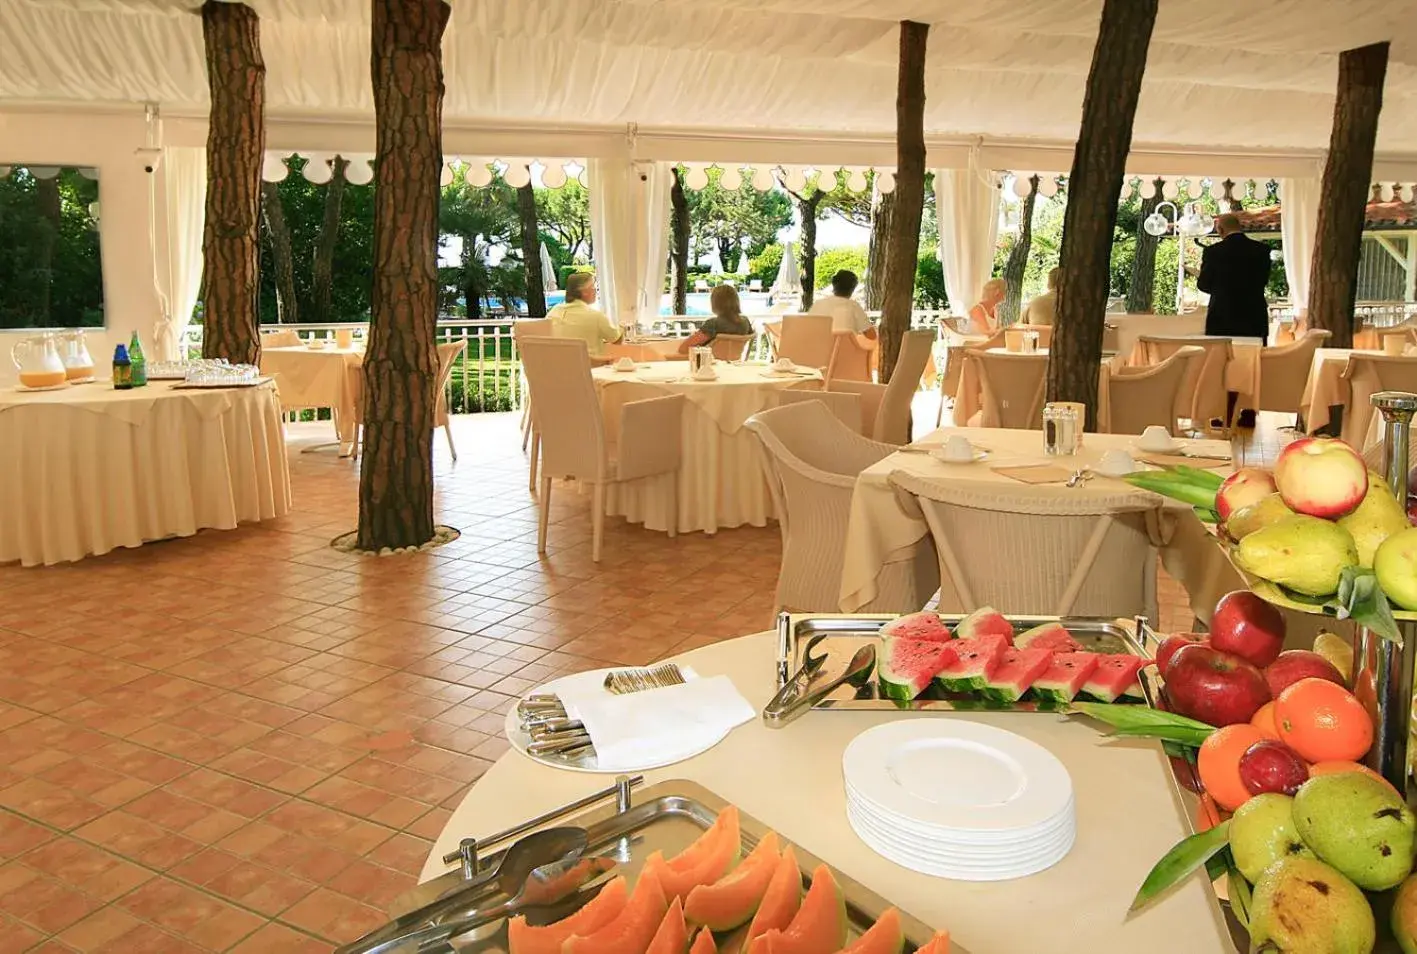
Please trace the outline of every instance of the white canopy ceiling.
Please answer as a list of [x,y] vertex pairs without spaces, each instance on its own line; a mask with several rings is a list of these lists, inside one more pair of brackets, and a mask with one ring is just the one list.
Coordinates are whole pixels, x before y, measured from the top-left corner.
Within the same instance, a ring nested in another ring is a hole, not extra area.
[[[1102,0],[452,0],[453,15],[445,41],[447,123],[665,127],[687,136],[731,129],[772,136],[888,136],[893,131],[898,19],[930,22],[926,125],[930,135],[1071,141],[1075,135]],[[1328,142],[1338,51],[1385,39],[1393,43],[1378,147],[1389,154],[1417,153],[1417,0],[1162,0],[1134,133],[1136,143],[1219,149],[1320,150]],[[200,23],[193,0],[0,0],[0,100],[86,104],[157,102],[168,114],[204,111],[206,92]],[[247,0],[261,14],[270,116],[367,119],[372,109],[369,81],[368,0]]]

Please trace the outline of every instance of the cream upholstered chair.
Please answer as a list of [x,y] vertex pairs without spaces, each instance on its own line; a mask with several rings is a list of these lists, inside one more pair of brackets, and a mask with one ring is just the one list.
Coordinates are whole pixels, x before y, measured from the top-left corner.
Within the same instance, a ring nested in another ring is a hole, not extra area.
[[1205,355],[1202,348],[1184,347],[1158,364],[1142,368],[1125,369],[1112,375],[1109,385],[1109,421],[1108,432],[1116,434],[1141,434],[1148,426],[1159,425],[1174,433],[1177,425],[1175,410],[1179,394],[1193,359]]
[[[680,466],[684,396],[670,395],[623,404],[618,421],[619,443],[612,447],[590,372],[590,359],[585,342],[575,339],[529,338],[523,342],[523,366],[536,401],[536,420],[540,433],[542,457],[539,499],[538,553],[546,552],[552,476],[576,479],[593,485],[593,512],[592,561],[599,562],[602,548],[606,484],[677,472]],[[670,480],[676,500],[670,507],[669,536],[677,534],[677,481]]]
[[939,560],[941,612],[970,612],[986,605],[1011,607],[1010,612],[1027,614],[1125,617],[1140,614],[1157,619],[1157,551],[1148,530],[1148,519],[1157,520],[1161,504],[1155,496],[1132,491],[1103,496],[1063,490],[1042,495],[1036,487],[929,480],[899,469],[889,477],[895,487],[915,497],[931,530]]
[[1262,349],[1260,355],[1260,386],[1256,410],[1276,412],[1297,415],[1309,374],[1312,368],[1314,351],[1332,334],[1326,330],[1312,329],[1290,343]]
[[858,381],[867,382],[871,380],[872,361],[877,349],[877,342],[850,331],[834,330],[832,352],[825,374],[826,386],[830,390],[833,381]]
[[762,327],[767,339],[768,352],[775,359],[780,353],[782,333],[782,324],[780,320],[775,322],[770,322],[764,323]]
[[301,340],[296,330],[283,329],[272,331],[261,331],[260,337],[261,348],[294,347],[301,345]]
[[752,334],[739,335],[721,334],[715,337],[710,344],[714,357],[719,360],[728,361],[742,361],[751,343],[756,336]]
[[[523,370],[522,375],[522,421],[523,443],[522,448],[525,453],[530,445],[529,468],[529,491],[534,495],[536,491],[540,451],[540,441],[535,419],[529,383]],[[526,339],[534,337],[553,337],[551,319],[529,319],[514,322],[512,326],[514,347],[520,352],[522,344]]]
[[801,367],[826,369],[831,361],[833,342],[831,317],[825,315],[792,314],[783,316],[781,328],[781,338],[777,351],[778,357],[787,357]]
[[1200,347],[1206,352],[1198,367],[1182,384],[1182,395],[1190,398],[1188,413],[1179,416],[1187,417],[1198,430],[1214,419],[1226,419],[1228,408],[1225,376],[1227,367],[1234,355],[1230,338],[1216,337],[1178,337],[1142,335],[1137,339],[1147,357],[1147,364],[1157,364],[1184,347]]
[[1342,375],[1348,389],[1348,398],[1344,407],[1341,436],[1343,440],[1356,448],[1362,448],[1367,438],[1375,411],[1370,400],[1372,394],[1384,390],[1417,392],[1417,357],[1398,356],[1354,353],[1350,356]]
[[1049,355],[1030,354],[992,353],[972,349],[963,354],[966,361],[975,363],[982,392],[981,406],[982,410],[981,427],[1041,429]]
[[838,381],[829,385],[829,390],[860,395],[863,432],[881,443],[902,445],[910,442],[912,427],[911,415],[912,401],[932,353],[935,331],[926,329],[905,332],[890,383],[885,385],[870,382]]
[[830,391],[819,389],[791,388],[779,392],[777,396],[779,407],[809,401],[815,401],[825,404],[835,417],[848,427],[855,433],[859,434],[862,426],[861,396],[855,393]]
[[[783,548],[776,599],[777,609],[804,612],[838,612],[844,550],[852,494],[859,473],[894,452],[894,447],[863,438],[840,423],[823,402],[809,400],[759,412],[748,418],[744,426],[758,437],[763,454],[761,459],[779,519]],[[925,592],[933,592],[933,584]]]

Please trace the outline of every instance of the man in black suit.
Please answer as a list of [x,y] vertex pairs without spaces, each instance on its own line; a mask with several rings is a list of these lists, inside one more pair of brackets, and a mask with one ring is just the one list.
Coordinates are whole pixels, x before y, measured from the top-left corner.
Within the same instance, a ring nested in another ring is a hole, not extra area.
[[[1259,338],[1267,345],[1269,318],[1265,290],[1271,266],[1269,247],[1244,236],[1237,216],[1227,212],[1216,219],[1221,241],[1204,248],[1197,289],[1210,295],[1205,330],[1206,335]],[[1243,408],[1238,424],[1242,427],[1254,427],[1255,411]],[[1239,394],[1230,391],[1227,407],[1227,423],[1232,419]]]

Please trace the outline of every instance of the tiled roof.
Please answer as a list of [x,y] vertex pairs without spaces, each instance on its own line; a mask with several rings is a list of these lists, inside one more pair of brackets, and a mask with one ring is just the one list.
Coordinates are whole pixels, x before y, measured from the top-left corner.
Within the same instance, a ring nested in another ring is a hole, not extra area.
[[[1365,228],[1370,230],[1388,228],[1417,228],[1417,203],[1393,200],[1388,202],[1374,201],[1367,204]],[[1282,206],[1276,205],[1238,212],[1245,232],[1280,232]]]

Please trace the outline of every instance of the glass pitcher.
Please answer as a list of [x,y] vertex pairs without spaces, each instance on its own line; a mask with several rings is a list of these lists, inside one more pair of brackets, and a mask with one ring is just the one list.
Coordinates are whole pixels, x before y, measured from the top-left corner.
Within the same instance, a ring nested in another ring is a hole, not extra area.
[[66,333],[61,336],[64,345],[62,358],[67,378],[70,382],[86,381],[94,377],[94,364],[86,343],[85,333],[81,330],[75,330]]
[[56,338],[52,333],[23,339],[11,349],[11,358],[18,372],[19,382],[25,388],[47,388],[65,385],[67,378],[65,364],[61,358]]

